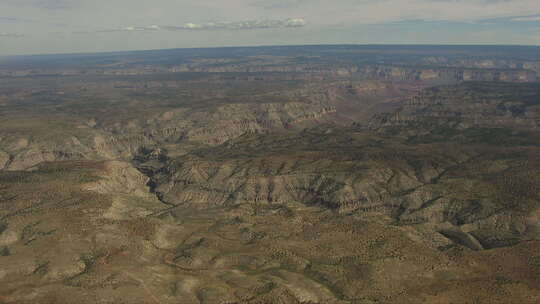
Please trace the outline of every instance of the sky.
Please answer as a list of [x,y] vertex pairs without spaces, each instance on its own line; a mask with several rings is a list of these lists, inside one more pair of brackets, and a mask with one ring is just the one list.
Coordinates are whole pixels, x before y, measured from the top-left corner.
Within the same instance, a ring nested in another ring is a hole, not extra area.
[[198,47],[305,44],[507,44],[540,45],[540,0],[150,0],[0,0],[0,55],[41,54]]

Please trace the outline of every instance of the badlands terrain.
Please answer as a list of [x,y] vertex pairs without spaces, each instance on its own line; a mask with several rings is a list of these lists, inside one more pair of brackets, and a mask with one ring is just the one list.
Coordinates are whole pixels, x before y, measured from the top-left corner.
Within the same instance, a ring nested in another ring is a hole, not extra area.
[[540,49],[535,47],[437,46],[350,46],[344,45],[170,50],[114,53],[0,57],[0,303],[213,303],[218,304],[429,303],[540,303],[540,81]]

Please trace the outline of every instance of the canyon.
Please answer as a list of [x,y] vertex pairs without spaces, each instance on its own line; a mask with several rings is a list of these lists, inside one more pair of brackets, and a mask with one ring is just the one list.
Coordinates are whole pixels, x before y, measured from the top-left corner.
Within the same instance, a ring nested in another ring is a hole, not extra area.
[[335,303],[540,303],[540,85],[536,77],[540,60],[536,47],[396,46],[301,46],[147,51],[83,55],[54,55],[0,58],[0,303]]

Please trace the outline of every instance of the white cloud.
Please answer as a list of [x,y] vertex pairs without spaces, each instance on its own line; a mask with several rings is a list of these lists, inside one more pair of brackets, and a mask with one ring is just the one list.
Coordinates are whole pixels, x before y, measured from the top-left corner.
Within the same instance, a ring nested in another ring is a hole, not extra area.
[[0,32],[0,38],[3,37],[15,38],[19,37],[23,37],[25,35],[14,33],[12,33]]
[[26,6],[35,7],[40,9],[55,10],[59,10],[68,9],[73,7],[75,1],[71,0],[2,0],[10,5],[19,6]]
[[540,16],[526,16],[524,17],[517,17],[509,19],[512,21],[523,22],[533,22],[540,21]]
[[[118,31],[129,31],[127,32],[136,31],[155,31],[160,30],[160,27],[155,25],[151,25],[153,26],[147,26],[143,27],[137,26],[129,26],[117,29],[115,30]],[[111,31],[115,31],[114,29]]]
[[410,20],[462,21],[476,21],[495,18],[508,18],[518,16],[526,16],[534,14],[540,14],[540,0],[534,0],[335,0],[331,1],[325,0],[250,0],[251,6],[267,13],[291,13],[305,17],[312,21],[313,26],[354,25],[372,24]]
[[287,19],[285,22],[286,27],[301,27],[306,25],[306,23],[305,19],[301,18],[290,18],[292,19]]
[[[385,38],[391,36],[415,43],[424,31],[434,44],[439,41],[465,41],[461,30],[474,31],[488,28],[496,32],[502,30],[503,21],[512,20],[523,23],[508,30],[513,36],[520,37],[519,32],[530,31],[540,13],[540,0],[317,0],[101,0],[0,0],[0,19],[1,31],[12,33],[28,33],[32,38],[15,39],[2,45],[0,53],[33,52],[96,49],[129,49],[183,46],[228,45],[302,43],[353,42],[374,43],[391,40]],[[398,22],[409,21],[416,24],[413,31],[393,26],[393,32],[387,32],[381,27],[380,34],[372,35],[367,33],[383,24]],[[115,35],[96,35],[91,39],[74,35],[51,34],[61,31],[65,34],[76,32],[89,34],[113,32],[124,33],[125,39],[120,39]],[[440,28],[431,27],[428,22],[414,21],[451,21],[443,34]],[[261,30],[275,27],[281,30],[267,31],[260,35]],[[505,42],[505,33],[501,33],[499,40]],[[467,24],[453,27],[454,22]],[[33,22],[20,22],[20,17]]]
[[158,31],[162,29],[160,26],[154,25],[150,25],[152,26],[129,26],[113,28],[101,29],[90,31],[78,31],[72,33],[79,34],[103,33],[124,32],[145,32]]
[[163,29],[170,30],[217,30],[221,29],[232,30],[248,30],[257,29],[280,28],[287,28],[302,27],[306,25],[306,21],[302,18],[291,18],[283,20],[252,20],[248,21],[226,22],[214,22],[195,24],[197,23],[187,23],[183,25],[177,26],[162,26]]
[[166,30],[170,31],[183,30],[250,30],[276,28],[296,28],[305,26],[308,23],[302,18],[288,18],[290,19],[278,20],[252,20],[248,21],[226,22],[191,23],[186,23],[182,25],[168,25],[134,26],[130,26],[115,28],[103,29],[92,31],[79,31],[74,33],[83,34],[87,34],[95,32],[99,33],[116,32],[142,32]]

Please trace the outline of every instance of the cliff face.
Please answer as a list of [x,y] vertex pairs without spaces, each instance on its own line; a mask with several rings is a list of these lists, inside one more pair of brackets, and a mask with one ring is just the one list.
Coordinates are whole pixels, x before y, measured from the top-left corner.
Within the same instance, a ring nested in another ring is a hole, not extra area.
[[[282,80],[253,85],[243,81],[215,79],[192,81],[169,80],[157,86],[155,81],[150,82],[133,79],[104,84],[97,81],[62,85],[46,90],[34,89],[9,95],[5,107],[0,109],[5,117],[0,123],[0,168],[11,170],[24,170],[44,161],[85,159],[90,160],[122,159],[130,161],[140,148],[161,145],[173,145],[182,153],[198,146],[214,146],[246,134],[297,130],[328,122],[346,125],[358,119],[364,120],[376,113],[395,107],[399,104],[400,98],[418,90],[420,86],[374,81],[354,81],[346,80],[294,82],[283,85]],[[113,95],[120,101],[108,101],[103,92]],[[25,111],[18,110],[17,105],[25,103]],[[81,101],[72,100],[79,94]],[[254,93],[243,94],[248,90]],[[96,99],[100,104],[94,106]]]
[[271,47],[250,49],[240,48],[205,50],[174,50],[103,55],[102,61],[93,57],[80,56],[75,60],[64,62],[45,57],[35,57],[32,65],[25,63],[23,59],[13,58],[0,64],[0,77],[12,78],[42,76],[67,76],[65,77],[107,75],[120,77],[124,76],[176,74],[181,75],[204,74],[213,74],[217,77],[256,80],[272,78],[291,79],[319,79],[360,77],[377,80],[414,81],[449,83],[464,81],[484,81],[527,82],[536,81],[536,74],[539,70],[540,62],[537,47],[491,47],[487,48],[476,46],[445,47],[375,46],[310,46],[296,49],[292,48]]
[[249,63],[247,64],[239,65],[231,64],[219,66],[200,66],[200,64],[185,65],[171,68],[171,72],[221,73],[303,73],[325,74],[337,76],[349,76],[358,71],[358,67],[351,65],[335,66],[315,64],[281,64],[283,65],[275,64],[262,63],[257,64]]
[[[196,189],[215,192],[247,179],[250,183],[235,190],[232,196],[251,199],[224,204],[210,200],[218,196],[193,195],[191,202],[177,206],[161,204],[146,189],[146,177],[125,162],[48,162],[29,172],[0,172],[0,198],[5,205],[0,211],[0,293],[4,302],[13,303],[81,303],[224,303],[302,303],[347,304],[360,300],[369,303],[413,304],[432,298],[465,301],[472,295],[485,302],[518,300],[522,303],[535,303],[538,298],[537,261],[540,242],[524,242],[513,247],[479,251],[469,250],[503,246],[525,237],[532,239],[535,234],[538,212],[518,212],[510,206],[498,205],[495,213],[487,213],[488,200],[467,206],[448,203],[452,195],[424,203],[419,212],[437,213],[438,208],[447,208],[441,216],[456,220],[452,223],[404,223],[419,203],[430,199],[427,195],[403,201],[404,212],[390,213],[398,206],[356,208],[368,205],[365,200],[341,212],[311,203],[309,198],[330,196],[342,187],[342,181],[354,186],[355,181],[340,173],[351,167],[358,177],[362,169],[336,155],[325,165],[296,149],[294,154],[304,154],[291,158],[290,151],[281,152],[275,166],[264,160],[252,160],[253,168],[248,168],[248,160],[231,161],[239,156],[228,155],[217,175],[212,178],[212,168],[220,167],[216,160],[211,165],[194,167],[190,176],[191,187],[177,184],[193,194]],[[387,185],[389,194],[381,191],[382,196],[400,195],[395,187],[411,187],[416,177],[405,178],[401,175]],[[290,191],[281,186],[269,191],[264,181],[275,175],[274,186],[285,174],[293,178],[286,182],[303,179],[303,183],[292,182]],[[391,176],[391,172],[364,172],[374,178],[369,187]],[[439,179],[444,183],[455,184],[457,172],[450,170]],[[283,202],[281,191],[308,193]],[[312,134],[308,147],[321,148],[315,142],[325,135]],[[284,148],[298,142],[296,138],[276,142]],[[222,185],[216,183],[232,170],[238,172]],[[471,208],[484,215],[482,219],[467,216]],[[250,145],[261,150],[268,149],[258,141]],[[500,284],[501,280],[519,280],[519,284]],[[474,185],[469,186],[473,195],[483,192]],[[518,187],[501,201],[521,193]],[[440,160],[441,166],[454,164],[455,160]],[[492,295],[493,288],[502,289],[502,294]],[[270,201],[263,193],[272,193],[275,200]],[[435,233],[430,227],[440,228],[443,234]],[[355,148],[358,154],[366,142]],[[300,171],[291,174],[296,163]],[[339,153],[346,147],[339,145]]]
[[[510,68],[495,64],[491,65],[477,61],[455,66],[441,66],[433,65],[424,67],[420,66],[409,66],[379,64],[359,65],[354,65],[339,67],[331,67],[314,65],[272,66],[240,66],[228,65],[216,67],[187,66],[173,70],[177,72],[218,73],[296,73],[307,79],[316,75],[323,77],[348,77],[353,76],[368,79],[390,81],[416,81],[436,83],[452,83],[466,81],[490,81],[513,82],[533,82],[537,80],[536,64],[526,64]],[[262,74],[258,77],[265,78]]]
[[117,128],[111,127],[105,129],[115,134],[143,134],[150,139],[166,142],[188,141],[201,144],[217,145],[231,139],[247,133],[262,133],[277,129],[283,129],[305,120],[315,120],[336,112],[334,108],[318,104],[311,104],[299,102],[288,102],[280,104],[276,103],[254,105],[250,104],[233,104],[221,105],[204,111],[179,109],[166,112],[156,117],[152,117],[141,121],[132,121],[128,127],[121,125]]
[[[513,82],[533,82],[537,80],[536,75],[536,64],[524,64],[510,68],[505,66],[485,64],[479,61],[453,65],[409,66],[404,66],[397,64],[390,64],[346,65],[341,67],[313,64],[276,65],[254,64],[236,65],[232,64],[219,66],[206,66],[198,64],[189,65],[172,68],[169,72],[182,73],[196,73],[261,74],[257,76],[252,76],[251,80],[270,77],[265,73],[278,74],[293,74],[289,77],[296,79],[309,79],[315,77],[323,78],[334,77],[361,77],[366,79],[391,81],[416,81],[440,83],[451,83],[465,81],[490,81]],[[234,76],[240,78],[243,76]]]
[[[84,68],[84,59],[57,68],[73,76],[2,79],[0,87],[0,303],[64,303],[307,304],[387,303],[392,304],[444,303],[540,303],[540,175],[539,84],[526,83],[537,53],[485,54],[483,49],[461,50],[409,46],[396,54],[392,47],[327,47],[299,51],[259,49],[251,56],[241,49],[203,50],[189,51],[185,58],[165,51],[149,59],[139,54],[102,61],[111,65]],[[470,78],[482,81],[453,84]],[[442,82],[445,86],[425,88]]]
[[[131,119],[127,121],[108,121],[96,127],[80,124],[68,126],[59,125],[52,121],[42,121],[43,136],[36,136],[36,134],[4,132],[0,131],[1,137],[0,164],[1,168],[12,170],[24,170],[44,161],[79,159],[130,159],[140,147],[169,143],[185,143],[193,145],[217,145],[244,134],[253,133],[264,133],[298,127],[330,118],[337,110],[330,105],[301,102],[284,102],[286,103],[238,104],[219,105],[202,109],[177,108],[140,119]],[[6,126],[10,123],[5,121]]]
[[[540,243],[539,174],[538,147],[503,147],[496,145],[462,145],[458,143],[435,143],[412,145],[399,138],[374,134],[357,128],[321,126],[294,133],[248,134],[214,147],[203,147],[179,156],[170,155],[166,147],[142,150],[134,161],[138,171],[130,163],[118,161],[43,162],[31,171],[0,171],[0,199],[6,205],[0,212],[0,293],[7,303],[64,302],[66,293],[84,303],[107,302],[220,303],[224,298],[233,303],[299,303],[303,302],[343,304],[361,299],[398,304],[415,304],[429,296],[464,301],[472,295],[487,302],[498,300],[534,303],[538,293],[537,260]],[[499,284],[503,280],[519,280],[524,284]],[[503,295],[490,293],[493,288],[503,288]],[[427,295],[416,293],[425,289]]]
[[[412,225],[422,233],[435,234],[445,231],[456,234],[457,242],[465,242],[474,250],[508,245],[521,238],[540,239],[540,234],[524,232],[537,231],[540,227],[534,224],[520,233],[514,228],[526,222],[535,223],[537,219],[528,220],[526,214],[519,215],[510,206],[517,202],[507,201],[508,180],[525,183],[519,204],[534,207],[537,197],[529,186],[538,185],[537,175],[518,164],[527,159],[536,163],[535,158],[524,149],[522,158],[505,161],[497,155],[511,152],[498,151],[491,154],[487,148],[463,148],[456,145],[438,145],[410,147],[404,145],[380,144],[378,140],[360,132],[339,134],[328,131],[307,132],[299,136],[267,136],[263,138],[252,136],[228,143],[226,147],[218,147],[173,159],[155,171],[153,182],[160,197],[169,204],[204,209],[227,206],[231,207],[245,205],[318,206],[342,213],[378,213],[392,219],[396,225]],[[436,239],[432,246],[447,246],[449,242]],[[489,168],[492,162],[498,163],[497,168]],[[490,178],[478,178],[483,173]],[[477,210],[472,215],[467,212],[473,209]],[[474,246],[466,239],[474,239]]]
[[434,88],[425,90],[418,95],[405,102],[401,109],[393,113],[377,116],[370,124],[371,128],[399,126],[423,125],[427,131],[431,126],[440,125],[455,126],[459,128],[481,127],[486,128],[509,128],[529,130],[537,130],[540,125],[540,88],[537,84],[510,85],[491,83],[465,83],[455,86]]
[[430,68],[412,67],[388,66],[380,65],[382,66],[368,66],[360,69],[359,74],[368,78],[384,80],[405,81],[421,81],[447,83],[466,81],[491,81],[514,82],[532,82],[536,81],[536,72],[532,70],[520,69],[486,69],[462,67],[434,67]]

